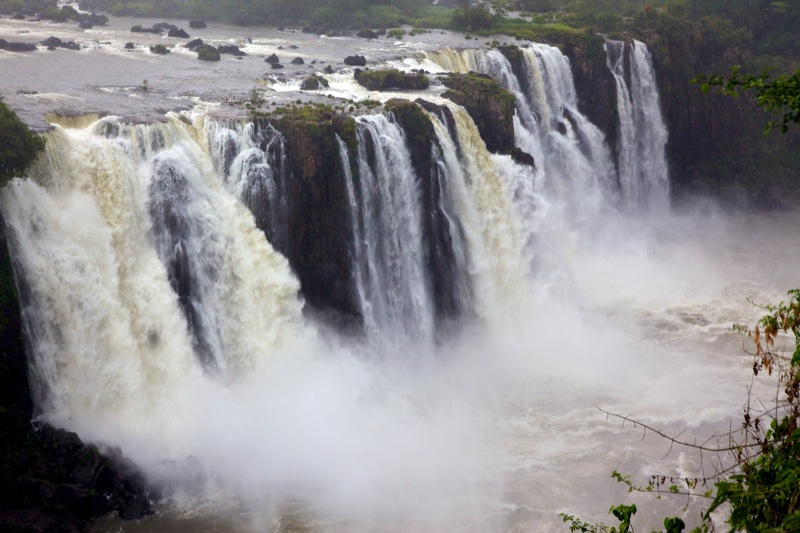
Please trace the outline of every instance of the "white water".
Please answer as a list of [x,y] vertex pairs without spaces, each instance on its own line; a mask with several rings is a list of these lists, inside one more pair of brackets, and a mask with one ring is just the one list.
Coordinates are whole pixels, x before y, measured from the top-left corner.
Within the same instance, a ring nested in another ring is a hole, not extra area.
[[[387,336],[377,347],[317,334],[301,317],[297,282],[237,199],[241,178],[274,163],[259,160],[246,131],[190,115],[163,125],[121,127],[118,137],[99,135],[113,119],[53,132],[34,180],[13,183],[3,193],[1,206],[33,297],[29,326],[35,333],[37,373],[48,386],[47,418],[94,441],[118,445],[153,477],[178,488],[164,514],[135,524],[109,524],[113,531],[564,531],[557,510],[603,520],[609,505],[629,498],[608,477],[613,468],[645,478],[649,473],[687,473],[696,458],[676,451],[664,458],[668,446],[606,420],[594,407],[632,415],[666,429],[703,436],[737,422],[748,379],[748,363],[729,324],[758,316],[744,300],[774,301],[796,284],[800,248],[794,230],[800,222],[797,212],[741,218],[708,212],[689,215],[637,214],[634,219],[604,208],[604,191],[592,173],[565,176],[592,185],[584,190],[556,182],[555,171],[570,162],[566,155],[531,176],[505,157],[487,154],[473,124],[460,108],[451,107],[457,124],[457,144],[438,117],[434,123],[455,211],[464,230],[464,250],[479,320],[460,336],[438,345],[430,343],[428,289],[402,285],[419,278],[415,219],[413,194],[400,140],[387,117],[361,118],[360,129],[385,135],[383,155],[398,192],[385,193],[404,221],[402,241],[393,240],[397,293],[417,305],[411,315],[396,315],[382,327],[416,337],[413,349]],[[152,188],[171,174],[183,200],[173,206],[188,230],[179,243],[192,251],[198,283],[189,292],[209,313],[217,371],[201,363],[164,263],[177,244],[163,235],[153,217]],[[239,153],[227,174],[220,172],[222,128]],[[565,137],[542,147],[542,154],[567,154],[576,140],[551,129],[547,135]],[[667,500],[664,511],[696,520],[695,510]],[[661,525],[640,500],[641,529]],[[546,105],[557,122],[569,102],[567,89],[561,107]],[[769,237],[771,254],[753,253]],[[559,61],[553,50],[532,58]],[[582,130],[574,116],[566,131]],[[552,64],[538,73],[561,72]]]
[[[617,99],[617,111],[619,118],[618,164],[619,182],[623,197],[627,205],[664,211],[668,207],[669,184],[665,150],[668,135],[661,112],[650,52],[644,44],[635,40],[631,43],[616,41],[606,41],[608,65],[616,81]],[[629,66],[626,78],[626,59]]]

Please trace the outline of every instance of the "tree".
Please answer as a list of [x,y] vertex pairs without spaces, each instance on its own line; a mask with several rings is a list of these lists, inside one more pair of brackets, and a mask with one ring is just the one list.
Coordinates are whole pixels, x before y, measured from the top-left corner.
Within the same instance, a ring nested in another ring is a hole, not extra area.
[[754,92],[756,103],[766,111],[778,116],[777,120],[767,122],[765,126],[765,133],[769,133],[773,127],[778,127],[783,134],[787,131],[790,124],[795,123],[800,123],[800,69],[789,75],[781,75],[773,78],[769,69],[765,69],[759,76],[740,74],[740,66],[733,66],[731,70],[731,74],[727,79],[723,76],[714,74],[707,76],[703,75],[696,77],[691,81],[701,84],[701,90],[707,94],[713,87],[717,93],[735,97],[739,96],[741,92]]
[[32,132],[0,98],[0,138],[4,139],[0,145],[0,188],[15,176],[22,176],[25,171],[43,149],[45,144],[44,138]]

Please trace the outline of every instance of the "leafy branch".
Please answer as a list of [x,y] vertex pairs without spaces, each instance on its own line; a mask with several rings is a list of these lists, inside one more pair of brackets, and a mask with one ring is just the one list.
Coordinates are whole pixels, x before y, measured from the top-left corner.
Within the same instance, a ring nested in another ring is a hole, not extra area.
[[741,92],[754,91],[756,104],[769,113],[778,115],[778,119],[767,122],[764,129],[766,135],[777,126],[783,134],[787,131],[790,124],[795,123],[800,123],[800,68],[792,74],[773,77],[770,69],[766,69],[759,75],[741,74],[741,66],[735,66],[730,69],[731,74],[727,78],[721,75],[714,74],[697,76],[690,81],[699,84],[704,94],[709,93],[713,87],[716,93],[737,98]]

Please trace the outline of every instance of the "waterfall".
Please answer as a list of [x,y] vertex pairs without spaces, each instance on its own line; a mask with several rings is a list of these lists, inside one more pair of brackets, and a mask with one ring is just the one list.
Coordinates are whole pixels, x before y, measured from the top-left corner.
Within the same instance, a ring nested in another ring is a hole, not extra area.
[[52,420],[80,427],[88,420],[101,419],[120,424],[147,419],[148,411],[205,371],[223,380],[262,369],[270,355],[288,347],[301,324],[297,285],[284,258],[274,252],[255,225],[252,216],[224,188],[214,172],[210,156],[196,143],[197,132],[173,116],[164,124],[126,126],[109,117],[82,129],[56,129],[47,136],[47,153],[39,165],[39,178],[13,182],[3,193],[1,205],[8,225],[15,258],[22,266],[22,301],[28,337],[32,343],[32,370],[41,395],[36,401]]
[[515,140],[517,146],[534,157],[537,167],[530,177],[526,194],[529,198],[534,184],[545,187],[551,203],[562,207],[561,218],[589,219],[607,199],[614,196],[614,171],[610,153],[603,134],[578,109],[577,96],[568,59],[556,47],[540,44],[521,48],[526,78],[520,80],[506,57],[498,50],[466,50],[459,52],[449,50],[428,54],[430,59],[444,68],[460,72],[476,71],[491,76],[516,97]]
[[398,124],[383,115],[358,117],[357,123],[359,187],[354,191],[359,203],[353,207],[360,231],[358,249],[361,253],[358,259],[361,278],[363,311],[367,330],[377,330],[398,340],[411,339],[426,341],[434,337],[434,312],[432,290],[423,261],[422,216],[419,189],[403,131]]
[[623,198],[627,205],[658,210],[666,210],[669,200],[669,184],[665,148],[668,135],[661,111],[651,55],[645,44],[635,40],[630,43],[609,40],[605,43],[608,66],[615,78],[617,94],[617,112],[619,119],[619,136],[617,152],[618,177]]

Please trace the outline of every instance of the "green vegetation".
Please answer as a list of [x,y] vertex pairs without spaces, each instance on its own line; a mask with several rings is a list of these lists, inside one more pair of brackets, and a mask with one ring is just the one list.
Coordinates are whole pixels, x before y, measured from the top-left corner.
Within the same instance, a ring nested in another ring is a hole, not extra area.
[[699,76],[692,81],[700,83],[703,92],[708,93],[713,86],[718,93],[738,98],[740,91],[745,92],[751,91],[755,92],[755,99],[758,105],[771,114],[778,115],[778,120],[768,121],[765,127],[765,133],[769,133],[773,127],[778,127],[783,133],[787,133],[790,123],[800,123],[800,68],[792,74],[772,77],[769,69],[765,69],[761,75],[744,75],[740,73],[741,66],[731,67],[731,74],[727,79],[721,75]]
[[154,45],[149,47],[149,48],[152,53],[160,55],[164,55],[170,53],[170,51],[165,45],[161,44],[158,44]]
[[0,138],[4,139],[0,145],[0,187],[4,185],[12,178],[16,176],[22,176],[26,170],[44,148],[45,142],[44,138],[30,131],[27,127],[7,105],[0,98]]
[[354,75],[357,82],[369,90],[374,91],[380,91],[392,89],[411,90],[425,90],[429,85],[430,81],[428,77],[421,73],[405,73],[395,69],[386,69],[367,71],[356,69]]

